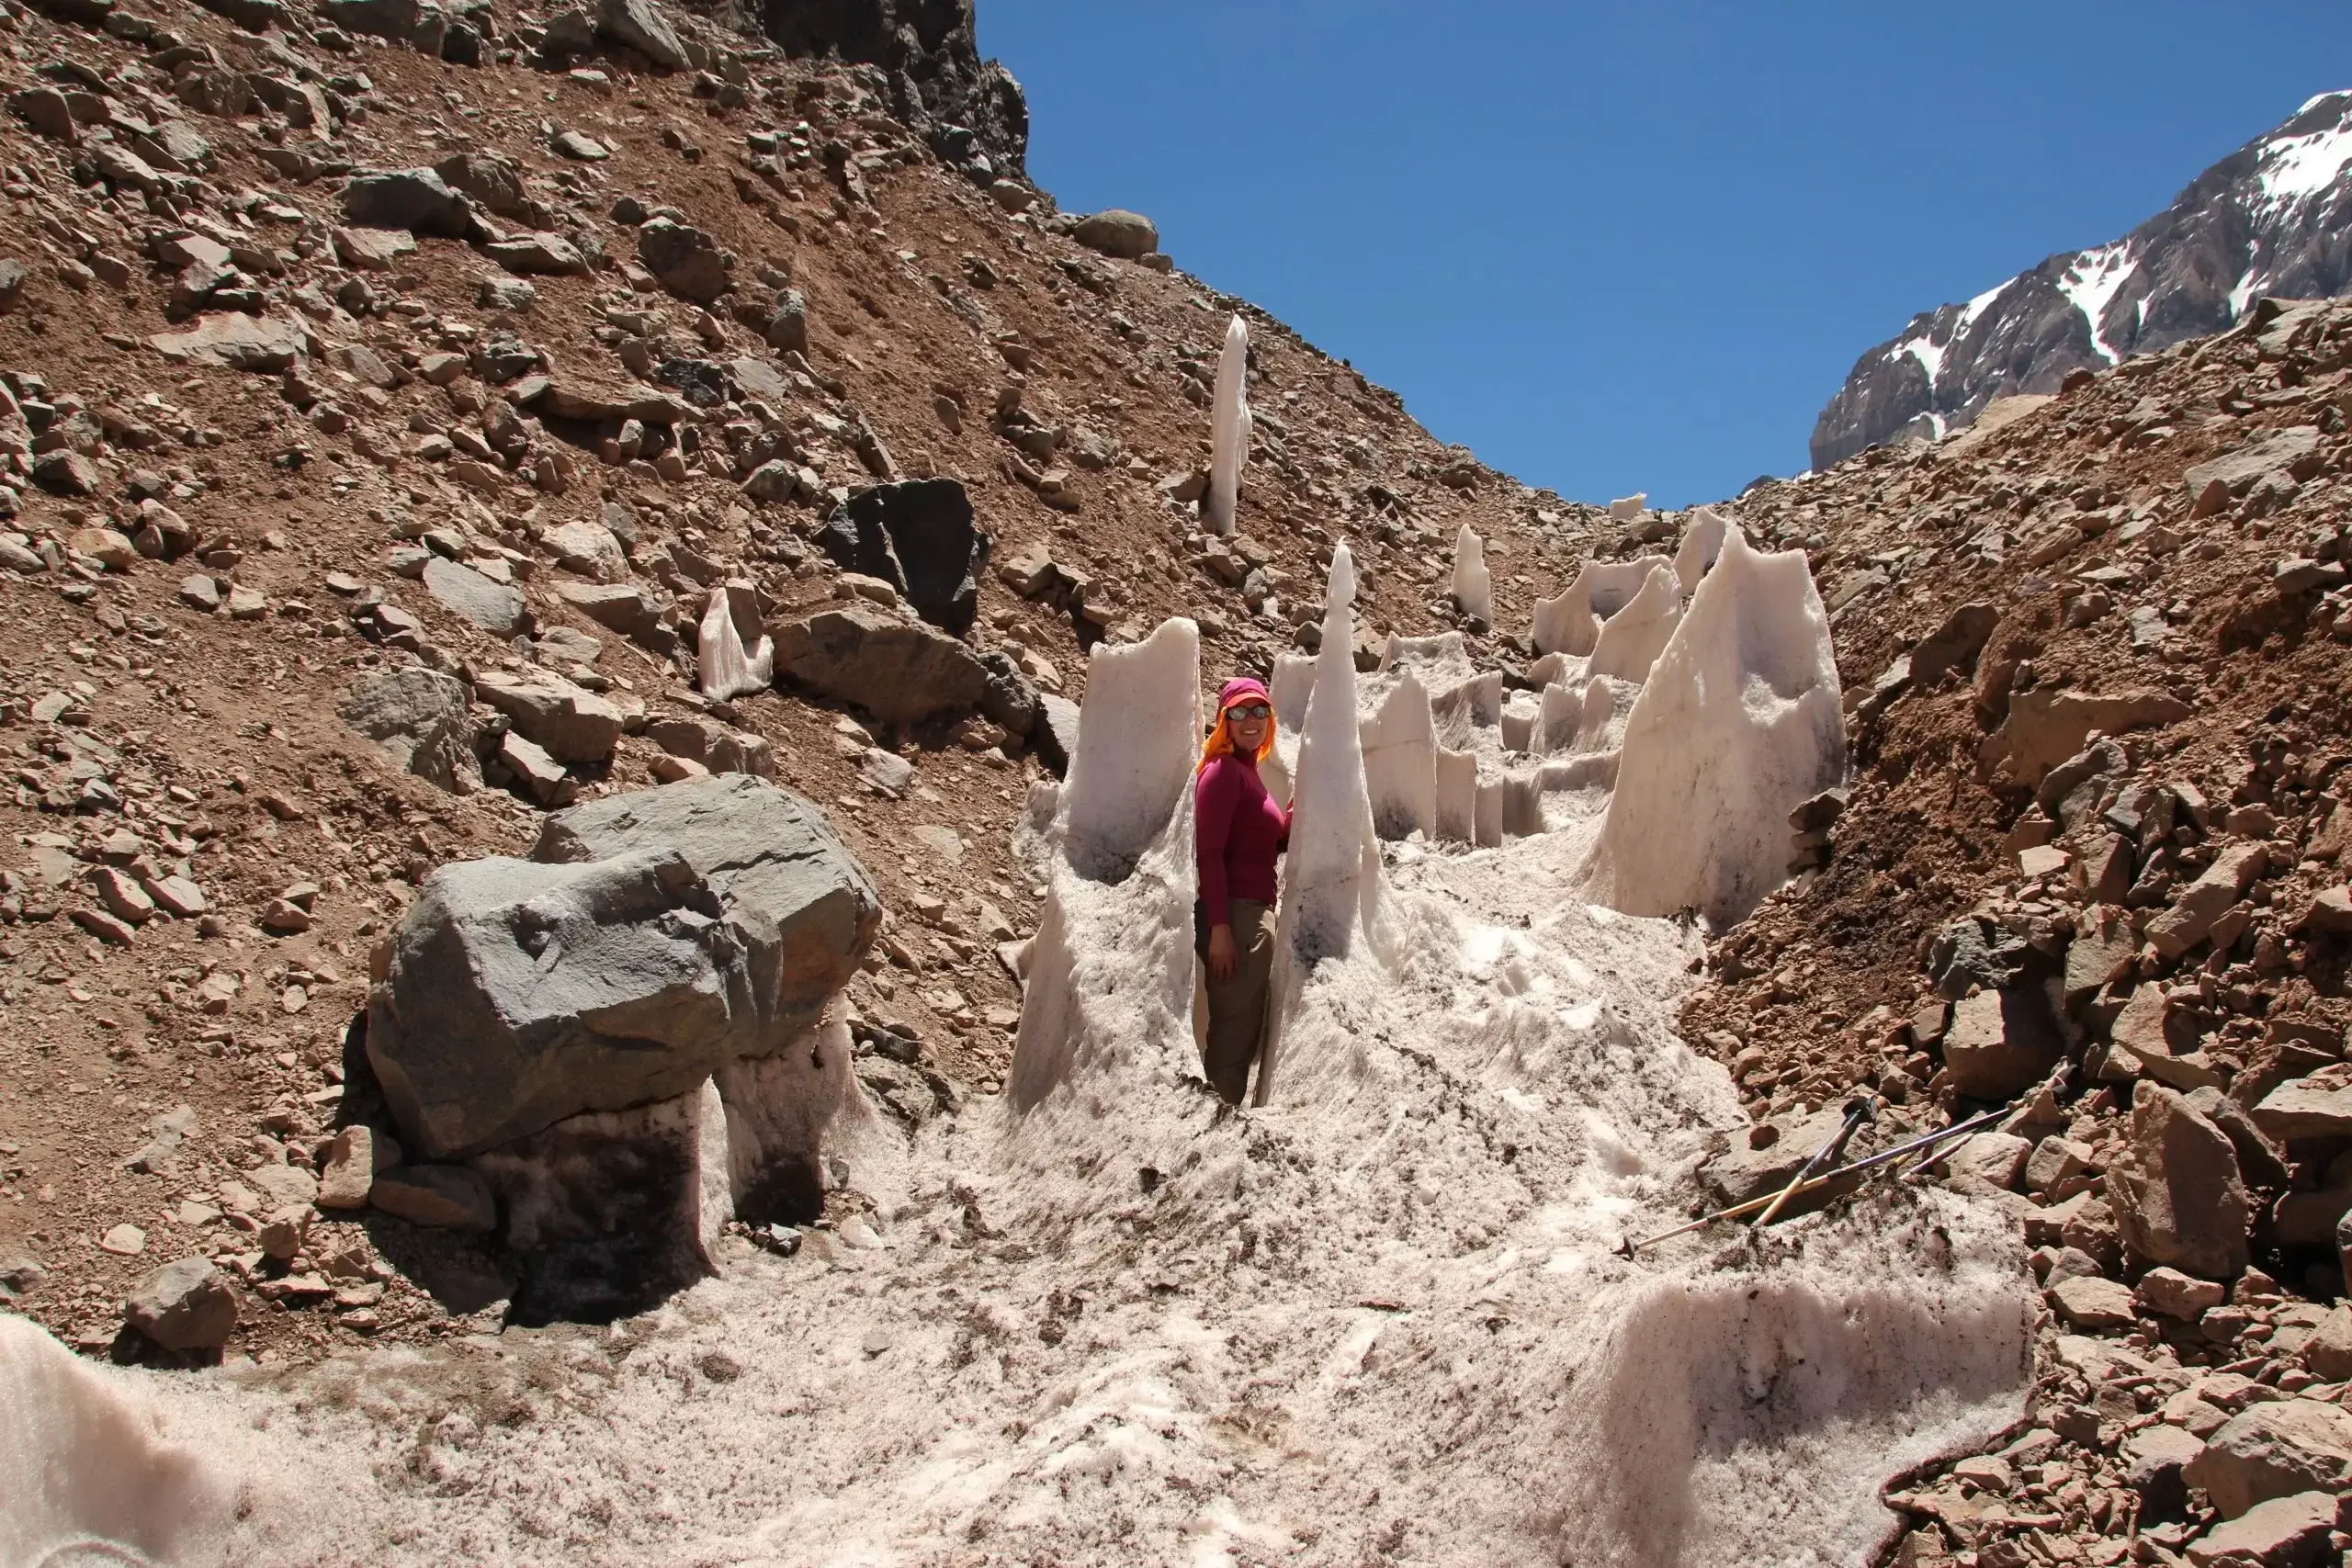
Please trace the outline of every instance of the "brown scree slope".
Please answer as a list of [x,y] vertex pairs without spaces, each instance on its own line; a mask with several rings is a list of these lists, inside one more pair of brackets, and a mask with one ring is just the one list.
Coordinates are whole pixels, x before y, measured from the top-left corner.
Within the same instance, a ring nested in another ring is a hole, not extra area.
[[[0,1245],[23,1311],[93,1348],[114,1338],[124,1290],[158,1261],[190,1251],[253,1258],[259,1168],[309,1168],[336,1122],[346,1021],[364,1001],[368,951],[435,864],[529,847],[541,813],[518,786],[456,795],[400,770],[335,715],[356,676],[418,663],[469,672],[537,663],[578,675],[633,715],[610,763],[575,767],[569,789],[643,788],[673,766],[645,726],[705,717],[766,740],[777,778],[820,803],[882,885],[891,917],[855,1006],[922,1043],[930,1073],[876,1084],[922,1103],[995,1085],[1019,998],[993,948],[1029,931],[1035,905],[1007,838],[1037,759],[979,718],[849,736],[842,705],[779,692],[708,705],[679,663],[595,624],[559,594],[594,577],[560,567],[553,529],[607,522],[637,536],[623,580],[681,607],[688,649],[707,579],[755,580],[771,624],[836,597],[836,570],[807,540],[842,494],[887,474],[960,476],[994,545],[971,644],[1013,651],[1042,690],[1080,695],[1086,644],[1189,613],[1205,627],[1212,674],[1265,668],[1313,609],[1330,539],[1351,536],[1370,570],[1371,626],[1438,630],[1455,527],[1486,535],[1505,626],[1566,578],[1600,513],[1524,490],[1428,437],[1390,394],[1190,277],[1097,254],[1059,232],[1046,197],[1023,215],[937,160],[889,114],[879,73],[786,60],[762,40],[669,14],[713,70],[665,72],[609,41],[548,63],[533,54],[547,12],[495,10],[482,64],[467,68],[267,6],[243,13],[261,31],[194,6],[13,9],[0,32],[7,277],[0,336],[14,515],[0,564]],[[286,1300],[250,1307],[233,1348],[308,1355],[334,1335],[435,1331],[447,1315],[379,1255],[404,1227],[318,1217]],[[345,222],[347,174],[437,164],[458,153],[520,184],[498,229],[528,239],[534,221],[582,257],[579,271],[514,275],[461,240],[421,234],[409,250]],[[1257,434],[1231,549],[1204,549],[1193,512],[1216,348],[1232,309],[1251,320]],[[685,360],[731,398],[653,433],[668,450],[624,460],[622,420],[563,421],[511,401],[541,374],[584,399],[680,398],[640,376]],[[633,203],[676,213],[735,258],[710,310],[671,292],[637,263]],[[538,640],[492,636],[413,579],[431,551],[526,594]],[[288,352],[243,370],[164,355],[156,338],[275,322]],[[179,873],[201,894],[202,914],[116,914],[105,895]],[[784,288],[806,300],[806,355],[767,341]],[[756,501],[741,480],[780,456],[799,480],[793,501]],[[1044,556],[1058,567],[1026,598],[1002,570]]]

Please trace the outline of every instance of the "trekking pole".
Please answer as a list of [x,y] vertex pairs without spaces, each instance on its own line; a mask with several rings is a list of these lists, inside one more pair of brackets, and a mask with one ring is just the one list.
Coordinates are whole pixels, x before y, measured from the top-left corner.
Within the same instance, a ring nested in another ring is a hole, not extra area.
[[1757,1230],[1770,1224],[1804,1182],[1825,1169],[1835,1166],[1841,1160],[1845,1148],[1860,1127],[1871,1118],[1871,1103],[1868,1098],[1849,1101],[1844,1123],[1835,1137],[1808,1161],[1751,1225],[1751,1230]]
[[[2006,1107],[1926,1134],[1810,1179],[1789,1196],[1804,1196],[1840,1178],[1860,1175],[1949,1139],[1971,1133],[2008,1114]],[[1638,1241],[1627,1236],[1617,1248],[1621,1256],[1631,1258],[1638,1251],[1720,1222],[1742,1218],[1776,1201],[1774,1196],[1755,1198],[1690,1222],[1679,1227]]]

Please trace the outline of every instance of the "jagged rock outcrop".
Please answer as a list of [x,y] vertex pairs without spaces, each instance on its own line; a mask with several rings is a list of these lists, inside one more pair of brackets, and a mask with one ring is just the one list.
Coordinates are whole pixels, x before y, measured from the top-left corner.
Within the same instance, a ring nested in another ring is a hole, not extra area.
[[972,0],[767,0],[760,12],[763,31],[790,55],[836,55],[845,62],[876,64],[888,77],[894,112],[927,136],[935,152],[976,178],[1023,177],[1029,114],[1022,86],[1000,62],[979,57]]
[[1964,303],[1948,304],[1916,317],[1902,333],[1865,353],[1819,416],[1811,442],[1811,467],[1821,470],[1873,444],[1940,434],[1971,423],[1994,398],[2057,391],[2068,370],[2103,366],[2232,327],[2257,297],[2324,298],[2352,290],[2352,90],[2315,96],[2281,125],[2204,171],[2163,211],[2121,239],[2082,251],[2058,254]]

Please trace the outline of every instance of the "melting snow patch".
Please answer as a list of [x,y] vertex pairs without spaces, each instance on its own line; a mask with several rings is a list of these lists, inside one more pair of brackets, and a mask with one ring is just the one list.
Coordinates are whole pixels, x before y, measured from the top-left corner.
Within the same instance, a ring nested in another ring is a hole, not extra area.
[[2062,275],[2057,287],[2084,316],[2093,349],[2111,365],[2122,357],[2105,340],[2101,322],[2109,304],[2137,266],[2125,241],[2081,253]]
[[2228,297],[2230,314],[2233,321],[2242,317],[2259,286],[2259,267],[2250,267],[2232,288]]

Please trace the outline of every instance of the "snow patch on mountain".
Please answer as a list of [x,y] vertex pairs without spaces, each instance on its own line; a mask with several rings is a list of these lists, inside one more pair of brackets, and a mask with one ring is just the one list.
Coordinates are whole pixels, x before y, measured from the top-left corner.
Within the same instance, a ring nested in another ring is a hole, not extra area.
[[2108,306],[2136,266],[2129,242],[2121,242],[2081,253],[2060,278],[2058,288],[2084,315],[2094,348],[2111,365],[2123,356],[2104,341],[2100,325]]
[[2332,128],[2279,141],[2265,154],[2260,180],[2263,193],[2272,205],[2280,207],[2335,187],[2346,164],[2352,162],[2352,110],[2347,110],[2345,121]]

